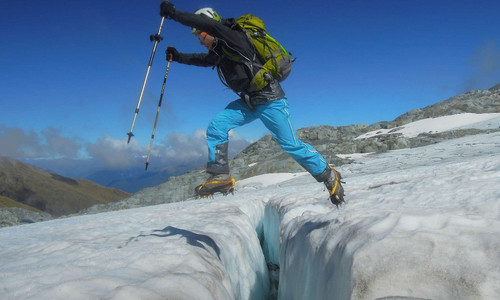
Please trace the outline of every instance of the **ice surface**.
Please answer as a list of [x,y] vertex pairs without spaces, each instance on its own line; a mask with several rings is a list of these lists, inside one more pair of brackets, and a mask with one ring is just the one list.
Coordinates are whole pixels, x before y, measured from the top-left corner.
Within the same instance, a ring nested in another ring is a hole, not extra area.
[[233,196],[182,202],[100,214],[75,217],[0,229],[0,299],[240,299],[268,299],[270,286],[266,260],[280,265],[279,299],[372,299],[396,297],[408,297],[428,299],[500,299],[500,163],[500,132],[450,140],[425,147],[352,157],[355,161],[338,169],[344,175],[347,204],[339,209],[332,207],[323,186],[306,173],[290,174],[269,174],[240,181]]
[[[337,299],[374,299],[392,296],[402,296],[429,299],[500,299],[500,217],[500,132],[454,140],[422,148],[401,150],[359,158],[355,163],[340,169],[347,182],[346,193],[349,203],[339,211],[333,210],[329,213],[318,213],[306,208],[301,216],[294,212],[294,218],[282,225],[281,266],[279,293],[281,299],[329,299],[332,294]],[[280,199],[275,198],[269,201],[281,206],[287,197]],[[281,210],[282,219],[287,220],[285,209],[296,204],[291,203]]]
[[269,282],[266,265],[255,229],[257,219],[262,220],[256,213],[263,213],[264,207],[261,201],[246,201],[228,197],[223,202],[201,200],[57,220],[9,228],[0,230],[0,293],[3,299],[207,299],[266,299],[269,288]]

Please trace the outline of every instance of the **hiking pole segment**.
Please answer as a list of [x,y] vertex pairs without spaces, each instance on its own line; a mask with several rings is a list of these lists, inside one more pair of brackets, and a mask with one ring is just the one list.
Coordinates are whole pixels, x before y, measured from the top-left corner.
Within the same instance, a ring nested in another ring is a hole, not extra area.
[[163,39],[160,35],[161,33],[165,18],[166,17],[162,17],[160,25],[157,33],[153,35],[150,35],[150,41],[155,41],[153,48],[148,65],[147,71],[144,79],[141,91],[139,97],[132,123],[131,127],[130,132],[127,133],[128,137],[128,139],[127,143],[129,143],[132,137],[134,136],[133,131],[135,123],[140,107],[142,100],[143,95],[145,88],[149,75],[158,43]]
[[153,142],[157,125],[159,114],[161,107],[163,97],[166,83],[166,81],[169,71],[170,64],[172,60],[172,56],[170,56],[170,58],[167,64],[166,71],[164,76],[162,88],[161,93],[159,100],[157,111],[156,115],[152,134],[150,142],[149,149],[146,162],[145,165],[145,170],[147,171],[149,165],[149,161]]

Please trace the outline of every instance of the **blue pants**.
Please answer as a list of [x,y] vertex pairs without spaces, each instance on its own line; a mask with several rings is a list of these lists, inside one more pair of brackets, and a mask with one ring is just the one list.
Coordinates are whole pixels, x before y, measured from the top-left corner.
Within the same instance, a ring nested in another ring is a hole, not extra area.
[[259,118],[270,132],[285,152],[289,154],[313,176],[317,176],[325,172],[327,168],[327,162],[312,146],[299,140],[292,126],[287,102],[285,98],[269,102],[264,104],[256,105],[254,111],[250,111],[246,105],[240,100],[233,101],[222,111],[216,115],[209,125],[207,131],[208,159],[207,172],[212,173],[229,173],[229,168],[227,158],[227,154],[228,132],[232,129],[247,124]]

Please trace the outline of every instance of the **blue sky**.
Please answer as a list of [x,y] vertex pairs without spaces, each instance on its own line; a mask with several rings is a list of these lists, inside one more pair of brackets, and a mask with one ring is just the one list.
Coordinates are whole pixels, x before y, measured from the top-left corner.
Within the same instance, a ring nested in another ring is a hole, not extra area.
[[[148,36],[156,32],[160,23],[159,10],[160,1],[143,0],[117,1],[66,1],[60,0],[42,1],[4,0],[0,14],[1,41],[0,54],[0,154],[22,159],[56,160],[63,166],[63,161],[86,158],[110,168],[134,167],[147,152],[166,65],[164,51],[169,44],[184,52],[202,52],[206,51],[190,33],[190,29],[170,20],[166,21],[161,35],[165,38],[159,45],[134,131],[136,136],[130,145],[126,145],[126,135],[129,131],[153,44]],[[325,1],[260,1],[195,0],[172,2],[180,10],[189,11],[208,6],[215,8],[223,17],[234,17],[250,12],[264,19],[269,32],[297,57],[292,73],[283,85],[290,103],[295,128],[322,125],[338,126],[391,120],[409,110],[426,106],[472,89],[487,89],[500,82],[500,1],[380,0]],[[215,70],[172,63],[155,140],[154,157],[158,160],[151,167],[162,168],[172,164],[206,160],[203,132],[211,118],[236,96],[220,83]],[[234,151],[268,133],[266,129],[258,121],[233,131]]]

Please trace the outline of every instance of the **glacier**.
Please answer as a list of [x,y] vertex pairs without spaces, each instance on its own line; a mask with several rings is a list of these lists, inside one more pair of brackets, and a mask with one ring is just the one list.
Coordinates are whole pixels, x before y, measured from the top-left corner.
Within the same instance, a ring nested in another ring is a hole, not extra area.
[[[238,181],[234,196],[216,196],[212,199],[192,199],[182,202],[90,215],[78,216],[0,229],[0,294],[2,299],[249,299],[500,299],[500,163],[500,131],[450,140],[423,147],[375,154],[351,155],[352,163],[338,168],[344,177],[347,203],[338,209],[331,205],[323,186],[306,173],[266,174]],[[274,291],[268,264],[279,266],[279,286]],[[168,190],[157,197],[168,198]]]

